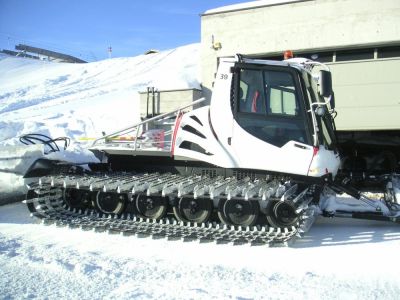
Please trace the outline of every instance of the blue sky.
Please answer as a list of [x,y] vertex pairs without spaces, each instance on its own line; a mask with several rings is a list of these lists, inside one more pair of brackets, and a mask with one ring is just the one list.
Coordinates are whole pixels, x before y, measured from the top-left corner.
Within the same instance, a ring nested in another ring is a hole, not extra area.
[[23,43],[73,55],[89,61],[100,60],[108,57],[107,47],[112,46],[112,57],[131,56],[140,54],[149,49],[158,49],[163,50],[200,41],[200,14],[209,9],[232,4],[247,2],[246,0],[153,0],[146,1],[136,0],[96,0],[0,0],[0,49],[14,50],[16,44]]

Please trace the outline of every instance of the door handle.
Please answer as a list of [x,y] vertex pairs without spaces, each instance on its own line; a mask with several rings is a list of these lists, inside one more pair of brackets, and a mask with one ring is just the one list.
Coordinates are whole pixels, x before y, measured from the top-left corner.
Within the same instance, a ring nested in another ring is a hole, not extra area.
[[294,146],[301,149],[305,150],[308,148],[306,146],[295,143]]

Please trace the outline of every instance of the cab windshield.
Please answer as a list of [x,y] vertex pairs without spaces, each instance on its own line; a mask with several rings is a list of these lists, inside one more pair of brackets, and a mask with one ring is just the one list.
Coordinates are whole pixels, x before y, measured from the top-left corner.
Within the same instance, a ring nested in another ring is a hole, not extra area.
[[[330,109],[329,105],[324,105],[321,107],[325,107],[327,111],[323,116],[316,116],[318,128],[322,129],[318,131],[318,138],[321,144],[325,145],[329,149],[333,149],[335,144],[334,121],[331,115],[328,111],[329,107]],[[303,77],[304,77],[306,84],[307,93],[312,103],[321,102],[325,102],[325,100],[319,95],[318,91],[318,87],[316,82],[309,73],[305,73]],[[314,111],[317,106],[314,106]]]

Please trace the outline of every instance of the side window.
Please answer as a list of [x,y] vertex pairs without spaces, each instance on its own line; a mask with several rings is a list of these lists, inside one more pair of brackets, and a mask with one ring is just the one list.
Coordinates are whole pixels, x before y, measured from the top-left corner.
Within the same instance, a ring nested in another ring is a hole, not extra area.
[[263,77],[263,73],[259,71],[253,70],[241,70],[240,79],[239,102],[239,112],[262,114],[266,114],[265,101],[265,94]]
[[246,131],[253,136],[277,147],[281,147],[290,141],[297,141],[303,143],[308,143],[308,137],[306,133],[306,124],[304,120],[304,116],[299,108],[299,93],[296,89],[296,84],[294,72],[290,72],[276,68],[256,68],[252,69],[240,69],[239,78],[237,106],[236,105],[237,113],[235,118],[239,125]]
[[296,100],[294,83],[292,77],[289,73],[283,72],[270,71],[250,70],[245,69],[241,70],[240,79],[239,102],[239,112],[262,114],[281,114],[287,116],[296,116],[298,112],[298,106]]
[[239,111],[242,112],[247,112],[246,109],[247,105],[248,89],[248,84],[241,80],[240,82],[239,93]]
[[294,82],[293,78],[291,74],[286,72],[266,71],[265,74],[265,81],[267,89],[267,105],[269,113],[274,115],[279,114],[286,116],[296,116],[298,113],[298,104],[296,98]]
[[295,116],[298,113],[294,91],[278,89],[276,88],[271,88],[270,93],[270,112],[273,114],[279,114]]

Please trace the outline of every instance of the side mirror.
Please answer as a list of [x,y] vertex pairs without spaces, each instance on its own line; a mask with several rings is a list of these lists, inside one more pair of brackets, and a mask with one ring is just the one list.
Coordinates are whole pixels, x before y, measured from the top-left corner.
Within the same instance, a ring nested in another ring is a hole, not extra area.
[[331,73],[328,71],[324,70],[320,70],[319,82],[320,84],[320,90],[319,92],[321,96],[325,97],[329,97],[332,93],[332,80]]

